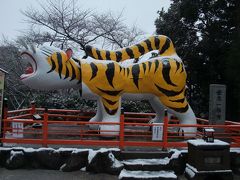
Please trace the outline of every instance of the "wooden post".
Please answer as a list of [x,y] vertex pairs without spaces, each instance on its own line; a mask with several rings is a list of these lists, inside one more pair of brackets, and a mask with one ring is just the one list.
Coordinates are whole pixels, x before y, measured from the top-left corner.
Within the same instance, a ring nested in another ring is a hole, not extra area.
[[45,109],[43,123],[43,141],[42,145],[43,147],[47,147],[48,143],[47,145],[48,135],[48,110],[46,107]]
[[119,146],[120,150],[124,150],[124,111],[122,107],[121,110],[120,121],[120,125],[119,140]]
[[165,111],[164,114],[165,112],[164,118],[163,133],[163,145],[162,150],[166,151],[167,150],[168,136],[168,114],[166,109]]

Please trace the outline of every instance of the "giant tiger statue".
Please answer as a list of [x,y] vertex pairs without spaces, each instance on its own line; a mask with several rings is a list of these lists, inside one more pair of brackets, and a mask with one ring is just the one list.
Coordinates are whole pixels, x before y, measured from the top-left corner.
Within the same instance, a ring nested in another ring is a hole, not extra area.
[[[133,64],[119,63],[114,61],[81,59],[76,62],[71,56],[72,54],[52,46],[42,46],[38,48],[33,46],[27,47],[21,54],[23,60],[31,64],[31,71],[26,71],[21,77],[22,82],[32,88],[44,90],[51,90],[69,88],[79,88],[83,98],[90,99],[96,99],[98,103],[98,107],[96,115],[89,121],[94,122],[100,121],[105,122],[119,122],[120,119],[121,99],[140,100],[144,99],[148,100],[156,112],[156,116],[153,121],[156,122],[161,122],[163,118],[163,112],[165,108],[179,119],[181,124],[196,124],[196,118],[185,96],[186,82],[187,75],[183,64],[181,60],[177,55],[170,39],[164,36],[156,36],[142,42],[150,42],[155,49],[159,49],[161,56]],[[119,125],[100,125],[101,135],[113,134],[107,130],[113,130],[117,135],[119,130]],[[196,128],[192,127],[190,128],[181,128],[185,132],[195,132]],[[149,46],[144,46],[144,52],[150,51]],[[128,56],[122,56],[121,60],[126,60]],[[152,38],[159,38],[159,40],[151,41]],[[122,54],[125,52],[128,54],[127,50],[123,49]],[[133,57],[140,56],[141,53]],[[116,61],[121,58],[115,58]],[[136,46],[131,46],[130,49]],[[113,50],[112,54],[115,55]],[[170,53],[164,53],[165,51]]]

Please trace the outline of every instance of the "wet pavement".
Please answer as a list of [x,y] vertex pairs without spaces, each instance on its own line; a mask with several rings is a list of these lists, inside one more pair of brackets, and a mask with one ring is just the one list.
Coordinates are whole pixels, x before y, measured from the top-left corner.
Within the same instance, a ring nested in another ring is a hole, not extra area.
[[[0,168],[0,180],[80,180],[78,179],[85,180],[117,180],[118,176],[106,174],[95,174],[83,171],[65,172],[63,172],[55,170],[33,169],[29,170],[28,169],[10,170],[4,168]],[[234,175],[234,180],[240,180],[240,175]],[[179,180],[186,180],[185,176],[181,176],[180,178],[179,176]]]
[[55,170],[45,170],[41,169],[33,170],[22,169],[16,170],[8,170],[4,168],[0,168],[0,180],[81,180],[117,180],[118,178],[118,176],[111,175],[105,174],[95,174],[82,171],[67,172],[63,172]]

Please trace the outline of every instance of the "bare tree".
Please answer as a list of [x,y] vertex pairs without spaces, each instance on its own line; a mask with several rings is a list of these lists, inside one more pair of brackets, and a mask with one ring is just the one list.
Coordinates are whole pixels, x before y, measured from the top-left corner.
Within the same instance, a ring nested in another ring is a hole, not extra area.
[[46,4],[41,4],[41,10],[30,8],[22,12],[27,18],[26,22],[30,23],[31,27],[30,32],[26,33],[25,37],[29,42],[34,41],[37,43],[42,43],[45,41],[52,42],[63,47],[68,46],[74,46],[79,48],[84,51],[86,44],[92,44],[101,42],[102,46],[106,47],[119,48],[133,43],[137,41],[140,36],[144,33],[135,27],[129,28],[123,23],[122,14],[115,16],[110,12],[101,14],[94,13],[91,9],[82,9],[75,0],[48,0]]
[[6,40],[5,39],[4,44],[5,45],[0,45],[0,67],[9,72],[6,76],[5,85],[5,97],[8,97],[9,101],[9,107],[14,109],[18,109],[23,106],[24,102],[25,103],[26,99],[28,99],[31,94],[31,90],[24,85],[23,85],[19,79],[21,74],[22,74],[23,70],[22,66],[20,62],[20,54],[17,47],[13,45],[13,44]]
[[[21,12],[26,16],[26,21],[30,26],[29,30],[16,40],[21,46],[21,40],[31,43],[41,44],[48,42],[62,48],[71,47],[82,50],[84,52],[86,43],[103,48],[114,49],[131,45],[142,38],[143,32],[134,26],[129,28],[129,27],[125,25],[122,17],[122,13],[115,15],[113,13],[109,12],[98,14],[89,9],[82,9],[75,0],[48,0],[45,4],[41,4],[41,9],[29,8]],[[54,103],[60,100],[57,95],[58,94],[49,92],[50,93],[36,91],[28,88],[22,84],[19,78],[25,67],[22,67],[18,50],[19,46],[16,44],[8,44],[0,47],[0,50],[4,51],[4,53],[0,54],[0,67],[4,68],[10,72],[7,78],[7,85],[6,92],[12,108],[17,109],[21,107],[25,104],[28,104],[30,100],[35,100],[39,102],[50,98],[45,97],[56,97],[50,100]],[[61,98],[62,105],[66,104],[68,98]],[[82,103],[80,100],[78,103]]]

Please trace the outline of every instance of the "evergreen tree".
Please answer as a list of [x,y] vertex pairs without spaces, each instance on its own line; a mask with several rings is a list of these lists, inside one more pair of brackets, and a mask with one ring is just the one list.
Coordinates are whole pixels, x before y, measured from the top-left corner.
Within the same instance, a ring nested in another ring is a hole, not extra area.
[[216,83],[222,83],[227,85],[227,118],[237,120],[239,117],[240,97],[239,92],[240,88],[237,74],[239,71],[239,28],[239,4],[238,0],[193,0],[172,0],[171,6],[167,12],[163,10],[158,12],[159,16],[155,22],[157,34],[166,34],[174,41],[178,54],[180,55],[187,66],[188,76],[188,82],[190,102],[198,116],[203,112],[208,112],[208,106],[209,84]]

